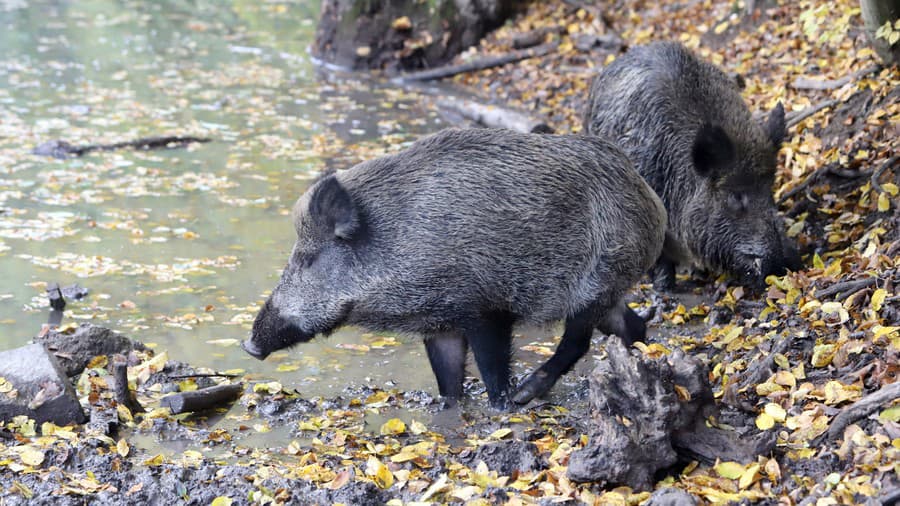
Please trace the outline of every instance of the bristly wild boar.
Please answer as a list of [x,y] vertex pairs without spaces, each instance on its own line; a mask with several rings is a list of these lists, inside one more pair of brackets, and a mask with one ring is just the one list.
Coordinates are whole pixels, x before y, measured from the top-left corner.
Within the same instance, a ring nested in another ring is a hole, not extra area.
[[756,123],[740,94],[738,82],[713,65],[702,60],[678,43],[656,43],[634,48],[604,69],[593,82],[584,119],[585,132],[611,139],[624,149],[642,175],[663,200],[668,212],[668,232],[663,254],[655,270],[655,283],[661,288],[673,287],[676,263],[691,263],[719,271],[729,271],[744,283],[760,286],[768,274],[783,274],[786,268],[797,270],[800,266],[799,254],[786,237],[772,197],[777,152],[786,132],[783,107],[779,104],[770,114],[765,124]]
[[441,395],[453,402],[463,394],[464,360],[471,346],[493,407],[507,407],[512,326],[518,322],[544,323],[565,319],[565,333],[555,354],[523,384],[512,399],[520,404],[546,392],[588,349],[594,327],[632,341],[645,338],[644,322],[623,303],[623,294],[651,267],[660,253],[665,231],[665,209],[618,147],[594,137],[521,134],[506,130],[447,130],[420,141],[401,153],[365,162],[317,181],[296,203],[293,214],[298,238],[280,280],[258,315],[243,349],[258,358],[346,325],[422,335]]

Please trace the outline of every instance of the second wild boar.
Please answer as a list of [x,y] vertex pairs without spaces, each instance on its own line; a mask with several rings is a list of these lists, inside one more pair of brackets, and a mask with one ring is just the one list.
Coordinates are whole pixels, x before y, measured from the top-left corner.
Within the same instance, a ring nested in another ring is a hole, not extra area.
[[638,170],[663,201],[668,212],[668,233],[662,259],[657,266],[655,283],[662,288],[673,287],[676,263],[692,263],[718,272],[727,271],[749,285],[763,285],[768,274],[783,274],[786,268],[797,270],[800,266],[799,254],[785,236],[783,222],[777,213],[772,194],[776,168],[776,155],[786,132],[784,110],[780,103],[773,109],[764,123],[755,121],[740,94],[736,80],[677,43],[655,43],[633,49],[603,69],[593,82],[584,119],[584,132],[615,141],[629,156]]

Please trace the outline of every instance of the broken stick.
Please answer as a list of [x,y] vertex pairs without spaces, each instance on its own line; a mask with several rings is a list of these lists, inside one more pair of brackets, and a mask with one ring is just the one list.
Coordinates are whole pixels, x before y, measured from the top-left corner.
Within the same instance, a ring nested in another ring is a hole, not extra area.
[[811,447],[819,447],[825,440],[829,441],[839,438],[847,427],[859,420],[872,414],[882,406],[890,403],[900,398],[900,381],[884,386],[877,391],[867,395],[861,399],[841,411],[833,420],[828,430],[813,441]]
[[794,80],[791,85],[794,89],[825,90],[830,90],[839,88],[849,83],[876,72],[881,69],[881,65],[873,65],[847,75],[841,78],[832,80],[817,80],[804,77],[800,77]]
[[[869,277],[858,280],[853,280],[844,282],[836,283],[826,288],[816,292],[815,295],[819,300],[836,294],[850,292],[851,293],[856,291],[873,285],[877,282],[877,278],[873,277]],[[839,296],[838,299],[844,298]]]
[[175,414],[190,412],[198,412],[207,410],[228,404],[240,397],[243,392],[244,388],[242,384],[225,384],[197,390],[177,393],[164,397],[161,401],[161,406],[170,408],[171,412]]
[[796,125],[805,119],[824,109],[834,106],[841,102],[837,100],[827,100],[798,112],[793,112],[788,115],[786,119],[786,126],[790,128]]
[[133,413],[141,413],[146,411],[137,400],[135,394],[129,387],[127,376],[127,360],[124,355],[116,354],[111,357],[112,361],[112,370],[114,381],[114,393],[116,402],[128,408]]
[[461,74],[500,66],[525,59],[544,56],[557,49],[559,43],[553,42],[526,49],[513,51],[503,54],[474,59],[460,64],[443,66],[422,71],[409,73],[398,76],[394,81],[400,83],[416,81],[427,81],[436,80]]

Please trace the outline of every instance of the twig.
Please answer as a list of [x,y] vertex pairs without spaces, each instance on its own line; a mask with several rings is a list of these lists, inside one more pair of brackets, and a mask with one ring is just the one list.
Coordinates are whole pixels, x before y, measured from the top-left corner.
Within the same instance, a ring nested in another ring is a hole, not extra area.
[[801,111],[794,113],[792,112],[788,117],[786,121],[786,126],[790,128],[796,125],[805,119],[824,109],[837,105],[840,101],[831,99],[832,100],[826,100],[816,105],[807,108]]
[[161,406],[170,408],[171,412],[175,414],[204,411],[213,408],[230,403],[240,397],[243,392],[244,388],[242,384],[225,384],[198,390],[178,393],[164,397],[161,401]]
[[863,279],[847,281],[834,284],[820,291],[816,291],[815,295],[819,300],[836,294],[847,292],[854,292],[873,285],[877,282],[878,278],[874,277],[869,277]]
[[114,393],[116,402],[128,408],[133,413],[141,413],[145,411],[136,398],[134,392],[130,390],[127,377],[127,360],[123,355],[117,354],[112,356],[112,370],[114,381]]
[[552,52],[558,47],[558,43],[552,42],[531,48],[513,51],[504,54],[473,59],[460,64],[443,66],[422,71],[404,74],[394,78],[394,82],[428,81],[440,79],[464,73],[487,69],[519,61],[525,59],[543,56]]
[[880,70],[881,66],[876,64],[865,68],[847,75],[841,78],[832,80],[817,80],[801,77],[794,80],[791,85],[794,89],[815,90],[832,90],[843,86],[860,78],[876,72]]
[[213,377],[236,378],[240,376],[236,374],[218,373],[197,373],[193,374],[176,375],[168,376],[168,379],[183,379],[194,378]]
[[807,188],[821,176],[824,171],[815,171],[799,184],[795,186],[785,193],[779,198],[778,204],[779,206],[783,204],[788,200]]
[[552,26],[517,34],[511,38],[510,43],[513,49],[524,49],[533,47],[543,43],[549,34],[558,34],[563,33],[564,27]]
[[880,192],[885,192],[879,181],[881,176],[886,169],[890,168],[894,168],[894,166],[897,162],[899,157],[895,155],[887,160],[873,172],[870,180],[873,188]]
[[833,420],[827,432],[821,435],[812,442],[811,446],[816,447],[828,439],[828,441],[836,439],[842,435],[846,427],[859,420],[870,415],[883,405],[896,400],[900,397],[900,381],[884,386],[877,391],[867,395],[858,401],[842,410]]
[[830,167],[818,170],[809,175],[804,181],[792,188],[779,198],[778,205],[782,205],[789,199],[793,197],[819,180],[822,175],[830,175],[848,179],[864,177],[868,177],[873,174],[869,171],[859,171],[847,170],[834,167]]
[[470,100],[455,98],[445,98],[437,101],[438,107],[452,110],[464,117],[491,128],[503,128],[526,133],[549,133],[553,130],[544,123],[519,112],[498,106],[483,104]]

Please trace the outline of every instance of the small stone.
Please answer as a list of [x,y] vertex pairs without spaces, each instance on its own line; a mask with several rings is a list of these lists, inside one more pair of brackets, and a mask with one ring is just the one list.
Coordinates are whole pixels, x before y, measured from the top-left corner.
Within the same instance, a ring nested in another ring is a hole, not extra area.
[[699,502],[695,496],[683,490],[676,488],[663,488],[654,492],[644,506],[696,506]]
[[93,357],[104,355],[125,354],[133,350],[146,350],[145,346],[107,328],[85,323],[80,325],[71,333],[64,333],[54,329],[42,336],[35,337],[34,341],[44,346],[54,354],[67,375],[71,377],[80,374]]
[[9,422],[14,416],[24,415],[35,420],[38,425],[48,421],[61,425],[85,422],[85,417],[77,397],[62,368],[53,355],[40,344],[32,344],[0,353],[0,376],[11,385],[12,390],[0,395],[0,422]]
[[367,57],[369,56],[371,52],[371,48],[368,46],[361,46],[356,48],[356,52],[357,56],[362,57]]

